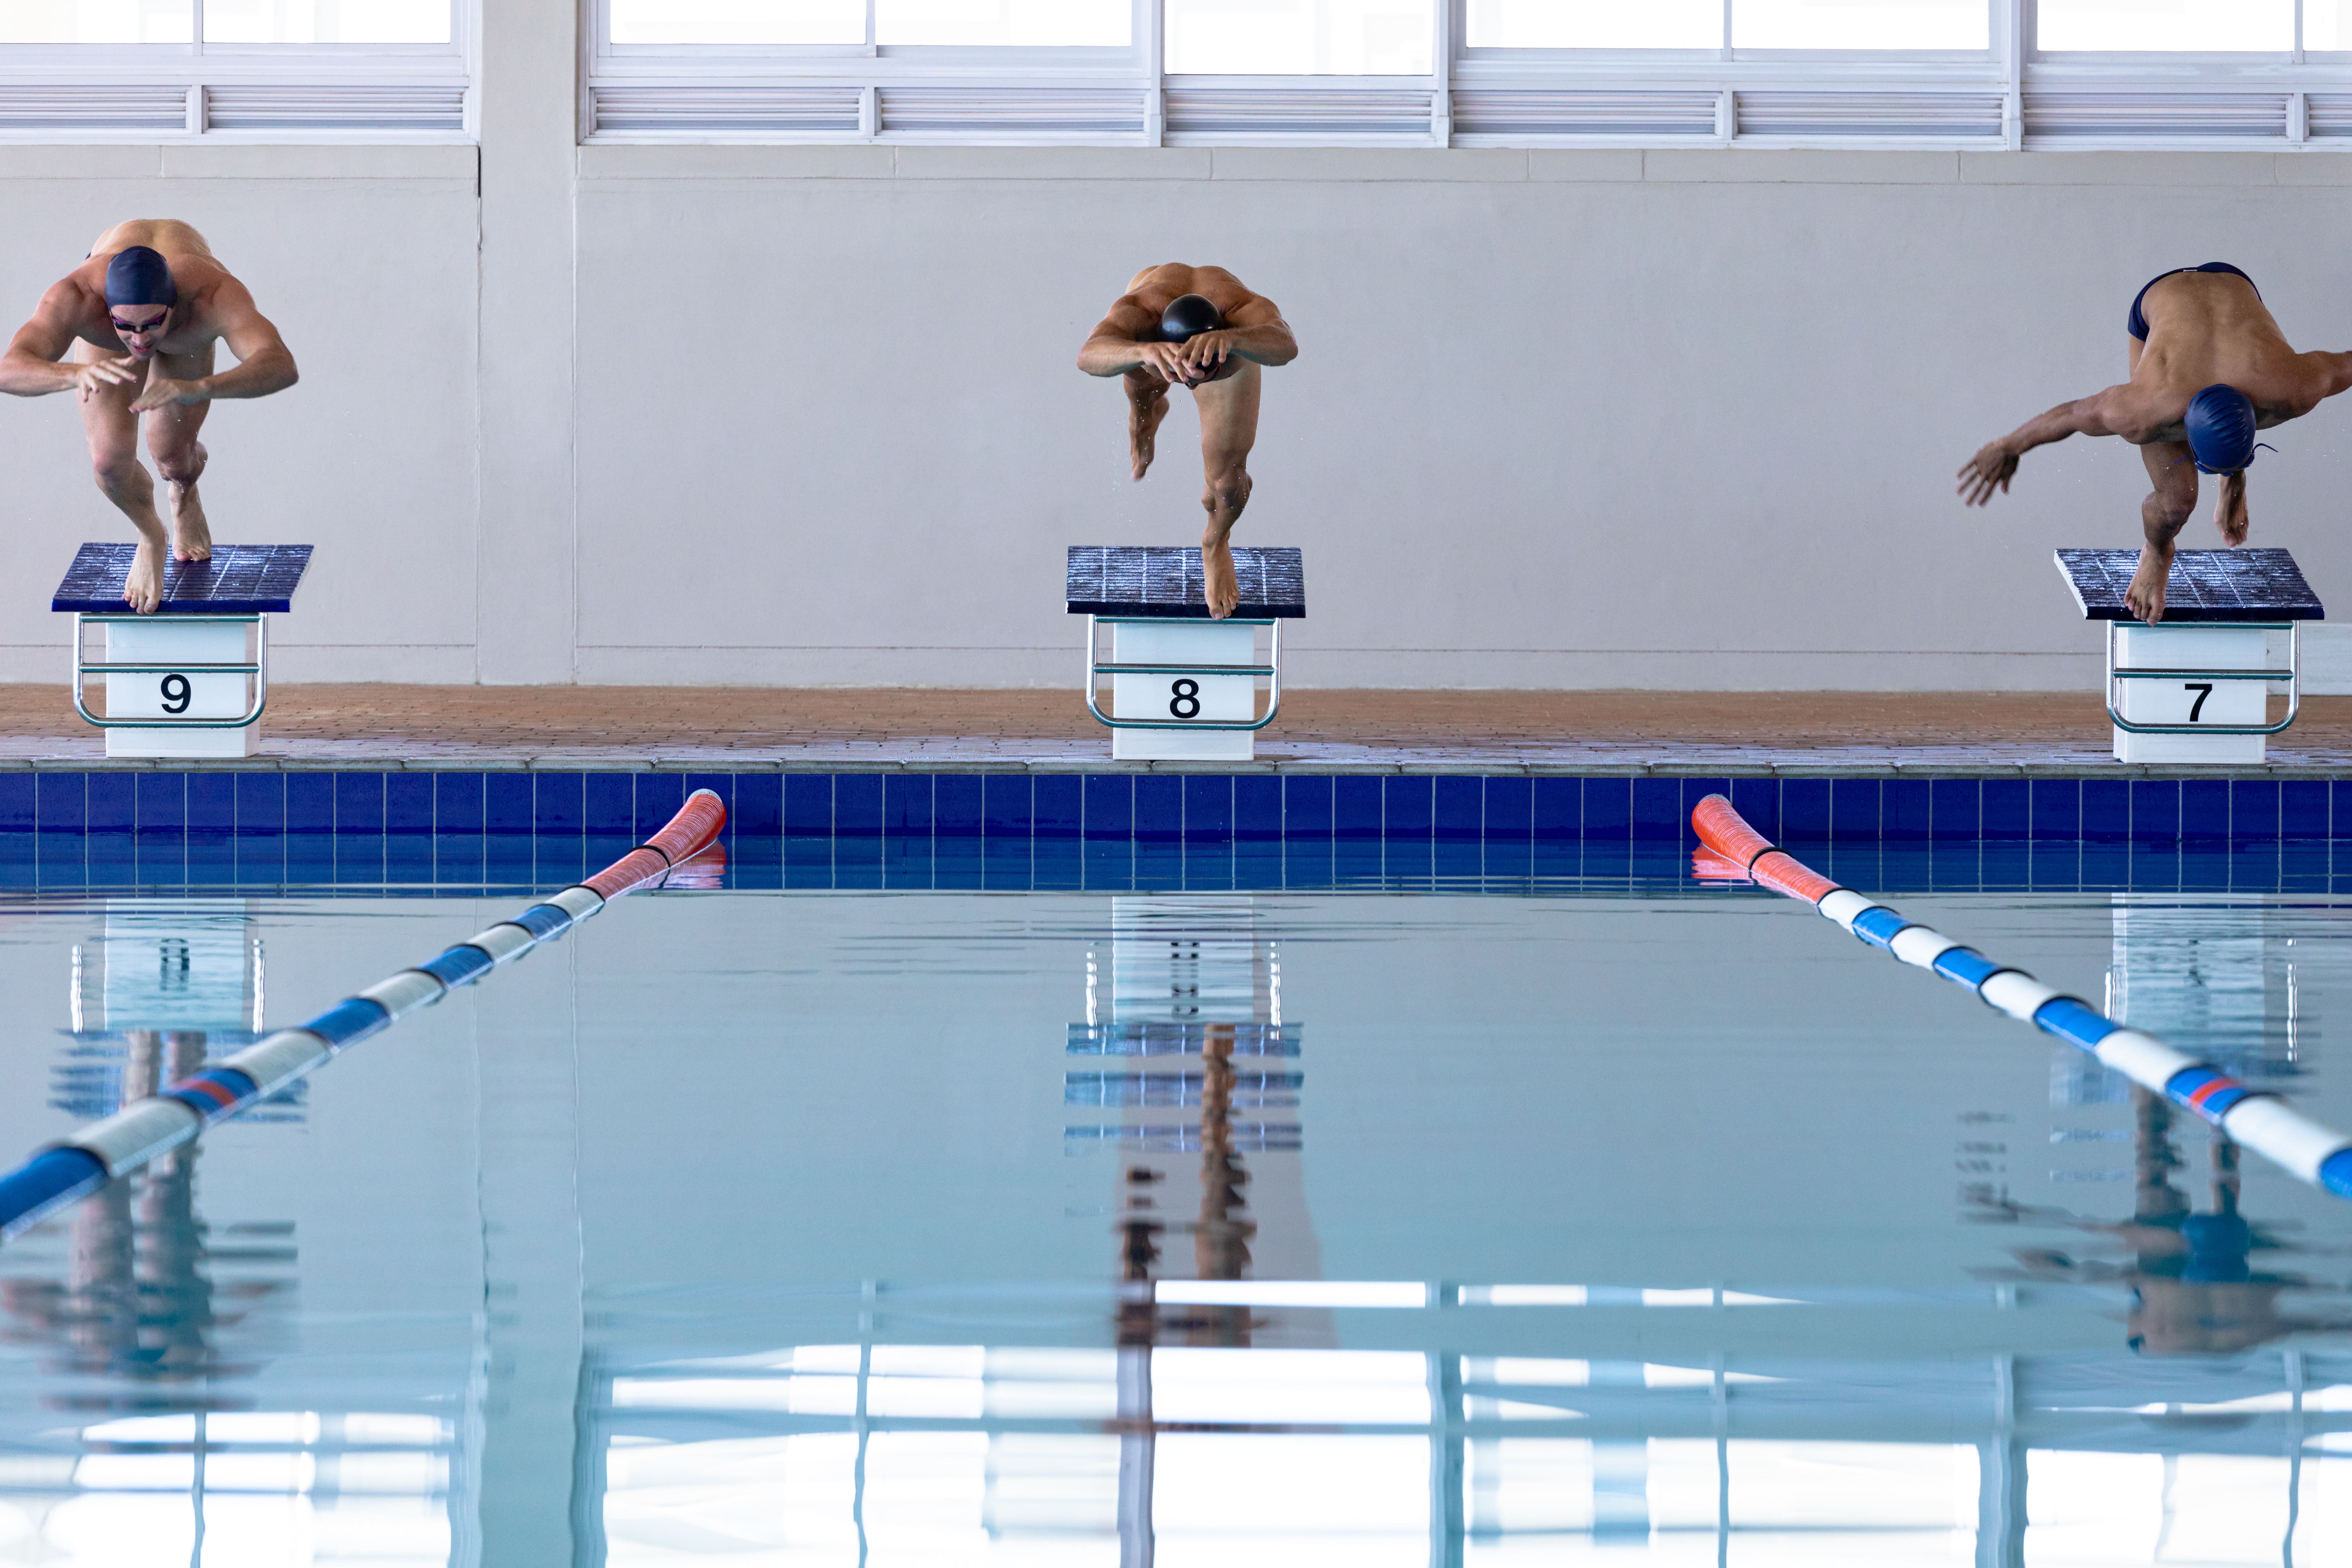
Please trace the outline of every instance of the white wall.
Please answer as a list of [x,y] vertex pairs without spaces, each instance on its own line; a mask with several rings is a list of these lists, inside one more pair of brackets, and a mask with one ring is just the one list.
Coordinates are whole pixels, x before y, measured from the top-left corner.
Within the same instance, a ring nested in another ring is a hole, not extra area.
[[[1083,333],[1137,268],[1167,258],[1222,262],[1283,305],[1303,353],[1266,377],[1256,494],[1238,537],[1306,547],[1311,612],[1292,645],[1303,685],[1889,689],[2087,688],[2097,656],[2048,561],[2053,545],[2136,543],[2143,470],[2119,441],[2079,441],[2029,456],[2014,493],[1973,514],[1952,500],[1953,471],[1976,447],[2050,405],[2121,377],[2131,294],[2161,268],[2227,258],[2249,269],[2299,345],[2352,347],[2336,260],[2352,241],[2352,161],[2329,151],[2279,154],[583,147],[551,159],[548,115],[489,113],[500,80],[552,77],[544,58],[504,79],[490,49],[480,202],[469,149],[0,150],[18,226],[0,251],[0,302],[30,302],[110,220],[155,211],[197,222],[287,330],[305,381],[281,398],[215,411],[211,503],[224,539],[315,539],[320,565],[282,639],[286,678],[967,685],[1069,685],[1077,637],[1059,604],[1060,552],[1070,542],[1192,542],[1200,523],[1193,417],[1181,393],[1150,479],[1127,480],[1119,392],[1071,368]],[[89,485],[68,404],[0,405],[12,594],[0,599],[0,676],[55,679],[63,639],[44,596],[77,539],[129,536]],[[2352,544],[2337,525],[2345,413],[2335,404],[2274,435],[2252,485],[2256,542],[2293,547],[2323,597],[2352,602]]]

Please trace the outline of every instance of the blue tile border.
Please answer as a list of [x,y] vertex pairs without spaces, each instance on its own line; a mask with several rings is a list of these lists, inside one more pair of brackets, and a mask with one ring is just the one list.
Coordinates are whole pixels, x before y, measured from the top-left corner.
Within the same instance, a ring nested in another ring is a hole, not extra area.
[[[1895,777],[1319,773],[772,772],[98,769],[0,772],[0,832],[343,837],[484,835],[553,839],[645,837],[663,824],[692,788],[713,788],[730,803],[730,841],[792,839],[1144,842],[1171,844],[1689,844],[1688,811],[1704,794],[1724,793],[1760,832],[1799,842],[1904,845],[2182,843],[2240,846],[2352,837],[2352,779],[2078,775]],[[973,865],[976,886],[1002,867],[990,858]],[[886,857],[880,887],[898,873]]]

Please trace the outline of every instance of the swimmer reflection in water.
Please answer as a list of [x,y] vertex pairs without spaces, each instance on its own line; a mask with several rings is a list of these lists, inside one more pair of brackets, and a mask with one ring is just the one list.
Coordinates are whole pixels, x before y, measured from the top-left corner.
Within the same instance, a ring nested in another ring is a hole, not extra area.
[[2225,543],[2234,548],[2249,536],[2245,471],[2254,457],[2254,433],[2310,413],[2324,399],[2352,387],[2352,353],[2294,352],[2246,275],[2225,262],[2162,274],[2143,288],[2127,316],[2129,380],[2087,397],[2060,405],[1979,451],[1959,471],[1959,494],[1968,505],[1984,505],[1996,490],[2005,491],[2024,451],[2075,435],[2116,435],[2139,447],[2154,487],[2142,508],[2145,543],[2126,602],[2131,611],[2151,625],[2161,619],[2175,538],[2196,508],[2200,471],[2221,477],[2216,521]]
[[1250,496],[1252,482],[1244,466],[1257,432],[1262,365],[1284,365],[1297,357],[1297,343],[1276,307],[1223,268],[1171,263],[1139,272],[1082,347],[1076,363],[1088,375],[1125,377],[1132,476],[1141,480],[1153,459],[1156,432],[1169,409],[1168,387],[1180,384],[1192,390],[1200,416],[1206,487],[1202,502],[1210,519],[1202,541],[1205,599],[1212,617],[1225,618],[1240,603],[1229,535]]
[[[259,313],[247,288],[216,261],[198,231],[177,220],[150,219],[120,224],[97,239],[84,263],[50,289],[0,359],[0,392],[31,397],[73,389],[78,395],[98,486],[131,521],[141,537],[126,583],[125,600],[138,613],[154,612],[163,597],[164,551],[184,562],[209,559],[212,541],[196,487],[208,455],[197,437],[212,399],[263,397],[296,384],[296,364],[275,326]],[[148,416],[147,446],[170,489],[172,537],[168,538],[156,510],[152,481],[137,457],[141,416]],[[225,341],[240,363],[214,375],[215,343]]]

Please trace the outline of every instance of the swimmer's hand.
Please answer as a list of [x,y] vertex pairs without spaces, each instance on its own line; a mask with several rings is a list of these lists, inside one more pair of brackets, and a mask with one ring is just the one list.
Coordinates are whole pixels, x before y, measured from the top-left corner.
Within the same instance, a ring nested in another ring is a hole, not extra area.
[[1189,344],[1171,344],[1161,342],[1137,344],[1140,363],[1138,368],[1171,383],[1189,385],[1200,378],[1189,368],[1185,356]]
[[136,383],[145,372],[132,357],[126,356],[65,366],[69,373],[68,384],[77,390],[79,400],[86,402],[94,394],[110,386]]
[[1188,380],[1208,381],[1222,367],[1232,352],[1233,333],[1221,329],[1197,334],[1178,347],[1178,353],[1188,371]]
[[131,406],[133,413],[149,412],[173,405],[199,404],[209,400],[200,384],[194,382],[182,381],[159,376],[151,379]]
[[2006,493],[2019,465],[2019,455],[2005,438],[1987,444],[1958,470],[1958,492],[1966,506],[1985,505],[1996,491]]

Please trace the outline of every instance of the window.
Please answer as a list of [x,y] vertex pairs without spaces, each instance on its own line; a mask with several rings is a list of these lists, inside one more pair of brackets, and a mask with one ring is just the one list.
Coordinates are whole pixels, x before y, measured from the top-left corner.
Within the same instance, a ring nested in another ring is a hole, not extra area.
[[1170,74],[1219,74],[1427,76],[1433,68],[1434,20],[1430,0],[1165,0],[1166,60]]
[[1468,0],[1465,41],[1472,48],[1553,49],[1720,49],[1725,9],[1721,0],[1647,0],[1644,4],[1628,5],[1620,0]]
[[1132,7],[1129,0],[875,0],[876,42],[887,46],[969,46],[1127,48],[1132,41]]
[[686,45],[792,46],[863,45],[866,37],[866,0],[610,0],[610,42],[632,46]]
[[[2295,0],[2039,0],[2038,47],[2045,52],[2291,52],[2295,47]],[[2342,6],[2329,4],[2314,9],[2339,13]]]
[[[2352,150],[2352,0],[583,0],[597,37],[588,82],[589,139],[1515,146],[1604,144],[1641,146],[2266,147]],[[176,0],[0,0],[0,18],[77,16],[76,26],[169,29]],[[425,0],[369,0],[388,9]]]
[[1909,51],[1980,51],[1990,47],[1990,15],[1982,0],[1733,0],[1733,46],[1740,49]]
[[477,0],[0,0],[0,141],[217,138],[255,140],[380,140],[463,141],[470,135],[471,25]]

